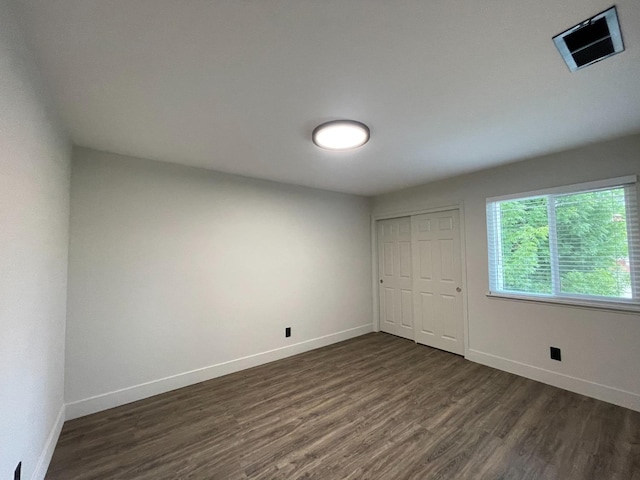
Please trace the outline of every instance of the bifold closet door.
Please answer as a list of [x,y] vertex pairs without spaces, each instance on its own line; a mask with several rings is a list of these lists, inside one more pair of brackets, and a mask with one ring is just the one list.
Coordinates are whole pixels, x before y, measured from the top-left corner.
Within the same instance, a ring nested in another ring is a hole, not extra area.
[[411,217],[405,217],[377,221],[378,235],[379,281],[380,325],[381,331],[414,340],[414,331],[412,259]]
[[458,209],[441,212],[412,216],[413,285],[415,340],[420,343],[462,355],[464,354],[462,297],[461,288],[461,256]]

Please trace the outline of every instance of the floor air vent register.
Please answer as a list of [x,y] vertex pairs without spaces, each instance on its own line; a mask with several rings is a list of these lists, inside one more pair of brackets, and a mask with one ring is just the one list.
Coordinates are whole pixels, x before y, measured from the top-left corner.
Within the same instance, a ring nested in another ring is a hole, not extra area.
[[623,51],[624,46],[615,5],[607,10],[589,19],[552,38],[555,44],[567,65],[572,72],[579,70]]

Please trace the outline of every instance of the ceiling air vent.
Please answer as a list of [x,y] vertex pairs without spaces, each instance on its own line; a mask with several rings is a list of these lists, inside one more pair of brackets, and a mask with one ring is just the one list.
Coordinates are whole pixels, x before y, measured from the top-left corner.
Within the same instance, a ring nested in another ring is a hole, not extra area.
[[624,47],[616,10],[615,6],[575,26],[553,38],[555,44],[570,70],[573,72],[623,51]]

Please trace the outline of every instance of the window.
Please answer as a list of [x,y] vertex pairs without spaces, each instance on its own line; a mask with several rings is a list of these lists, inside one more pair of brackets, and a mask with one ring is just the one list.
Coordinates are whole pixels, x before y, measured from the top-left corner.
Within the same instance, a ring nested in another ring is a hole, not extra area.
[[520,296],[590,304],[609,303],[613,302],[640,307],[640,250],[635,176],[523,194],[487,199],[487,215],[490,289],[492,294]]

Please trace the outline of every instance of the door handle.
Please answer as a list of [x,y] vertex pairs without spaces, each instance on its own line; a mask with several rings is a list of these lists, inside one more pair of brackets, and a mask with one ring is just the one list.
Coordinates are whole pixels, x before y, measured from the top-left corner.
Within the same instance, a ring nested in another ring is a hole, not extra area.
[[380,284],[383,284],[383,280],[381,278],[380,280]]
[[456,287],[456,292],[460,293],[462,290],[460,287]]

